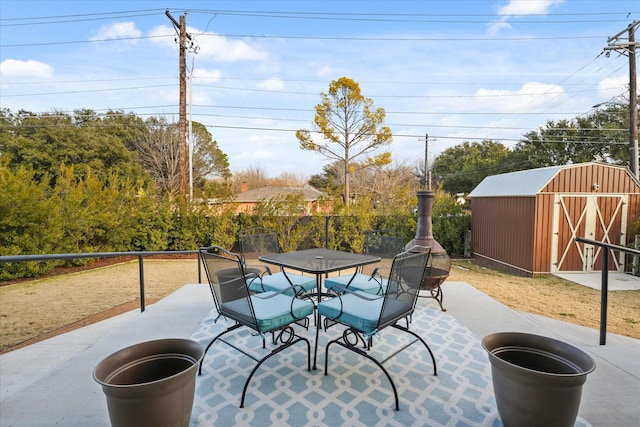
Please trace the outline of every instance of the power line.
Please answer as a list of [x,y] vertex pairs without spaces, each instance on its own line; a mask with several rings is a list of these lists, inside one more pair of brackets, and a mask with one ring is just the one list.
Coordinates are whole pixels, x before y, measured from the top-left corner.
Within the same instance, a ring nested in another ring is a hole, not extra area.
[[[245,11],[232,10],[190,10],[191,13],[251,17],[308,20],[348,21],[367,22],[416,23],[470,24],[492,24],[498,16],[494,14],[424,14],[416,13],[408,14],[392,13],[378,14],[357,13],[298,12]],[[603,14],[586,14],[580,15],[576,14],[554,15],[557,16],[594,16],[594,19],[534,20],[519,19],[517,24],[550,24],[620,22],[625,22],[627,13],[613,12],[608,15],[618,15],[618,19],[602,19]],[[544,17],[548,15],[538,14],[528,14],[524,15],[513,15],[513,17],[522,16],[535,16]],[[470,18],[484,18],[481,20]]]
[[[0,27],[11,27],[37,25],[62,24],[77,22],[86,22],[100,20],[107,20],[147,16],[151,16],[163,12],[156,9],[150,9],[146,10],[121,12],[111,12],[75,15],[64,15],[44,17],[5,18],[0,19]],[[33,22],[37,20],[41,20],[41,22]],[[147,13],[152,10],[154,13]],[[17,21],[27,21],[25,22],[15,22]]]
[[[483,24],[490,23],[499,16],[495,14],[477,14],[410,13],[376,13],[322,12],[243,10],[205,9],[189,9],[189,13],[197,14],[296,19],[305,20],[312,19],[333,20],[337,21],[344,20],[379,22],[414,22],[437,23],[462,23]],[[102,12],[83,14],[72,14],[28,17],[0,18],[0,26],[33,25],[76,22],[145,16],[165,13],[165,9],[141,9],[137,10],[110,12]],[[540,20],[528,21],[519,19],[518,24],[541,23],[564,24],[568,23],[609,22],[616,22],[625,21],[629,15],[638,13],[638,11],[629,11],[621,12],[602,11],[598,12],[572,13],[530,13],[509,15],[513,18],[528,17],[538,17],[542,18],[555,17],[580,17],[580,20]],[[602,19],[606,17],[620,16],[618,19]],[[166,10],[177,12],[182,9],[170,8]],[[469,19],[483,18],[483,20],[469,20]],[[594,17],[594,19],[584,19],[584,17]]]

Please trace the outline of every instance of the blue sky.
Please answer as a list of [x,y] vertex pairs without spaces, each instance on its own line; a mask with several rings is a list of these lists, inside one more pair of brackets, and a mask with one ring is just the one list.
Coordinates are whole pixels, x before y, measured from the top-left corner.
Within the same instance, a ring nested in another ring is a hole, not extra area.
[[0,107],[34,112],[71,111],[84,108],[104,112],[110,109],[178,120],[178,53],[173,26],[165,13],[166,8],[177,21],[186,12],[187,29],[198,51],[187,55],[187,66],[192,78],[190,105],[193,120],[205,124],[230,161],[232,172],[258,167],[271,176],[288,173],[303,177],[322,171],[326,159],[300,149],[294,131],[311,127],[315,106],[331,81],[344,76],[359,82],[363,94],[387,111],[386,123],[392,130],[395,139],[389,148],[395,162],[413,166],[424,162],[424,134],[429,133],[429,158],[462,141],[498,140],[511,148],[523,134],[553,120],[570,119],[593,111],[592,106],[628,93],[628,59],[613,51],[608,58],[603,54],[609,38],[625,29],[632,21],[640,19],[640,3],[633,1],[598,0],[390,1],[61,1],[3,0],[0,4]]

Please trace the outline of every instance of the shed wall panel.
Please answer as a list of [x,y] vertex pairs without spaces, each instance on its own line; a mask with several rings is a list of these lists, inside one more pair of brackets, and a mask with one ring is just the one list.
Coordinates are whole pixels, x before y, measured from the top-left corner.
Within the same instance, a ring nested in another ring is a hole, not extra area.
[[472,238],[475,253],[531,272],[533,267],[535,210],[535,197],[497,197],[495,198],[480,198],[472,200]]

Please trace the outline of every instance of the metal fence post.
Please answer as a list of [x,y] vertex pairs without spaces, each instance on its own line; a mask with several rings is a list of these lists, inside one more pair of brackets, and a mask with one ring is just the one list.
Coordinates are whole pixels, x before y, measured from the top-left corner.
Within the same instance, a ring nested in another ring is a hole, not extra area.
[[601,283],[601,308],[600,331],[600,345],[606,345],[607,314],[608,292],[608,263],[609,249],[602,246],[602,260]]
[[139,263],[139,272],[140,294],[140,306],[141,312],[145,312],[145,303],[144,280],[144,274],[143,255],[138,255]]

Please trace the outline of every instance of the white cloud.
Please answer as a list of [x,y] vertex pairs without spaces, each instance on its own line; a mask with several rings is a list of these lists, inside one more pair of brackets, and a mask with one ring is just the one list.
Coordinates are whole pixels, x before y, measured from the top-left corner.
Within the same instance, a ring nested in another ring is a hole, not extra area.
[[272,79],[265,80],[258,83],[257,86],[258,88],[268,90],[279,90],[283,89],[285,85],[283,81],[280,79],[274,78],[270,78]]
[[494,35],[498,33],[502,30],[507,30],[512,28],[510,24],[506,22],[494,22],[489,24],[488,29],[488,34],[490,35]]
[[220,80],[222,74],[220,70],[209,70],[198,68],[196,68],[193,73],[193,76],[196,80],[204,82],[215,82]]
[[160,25],[153,28],[148,34],[152,42],[162,45],[166,47],[175,47],[176,43],[177,35],[175,29],[166,25]]
[[608,77],[601,80],[598,84],[598,94],[604,98],[612,98],[617,96],[623,93],[626,95],[628,94],[628,89],[629,79],[628,75],[624,74],[616,77]]
[[197,36],[198,45],[200,49],[198,54],[206,58],[215,58],[215,60],[232,62],[239,61],[265,61],[267,58],[267,54],[245,41],[232,39],[217,34],[207,33]]
[[53,77],[54,71],[50,65],[39,61],[31,60],[24,61],[22,60],[8,59],[0,63],[0,74],[3,78],[12,77],[35,79],[48,79]]
[[474,94],[479,98],[472,103],[476,105],[482,104],[495,111],[505,110],[505,105],[508,105],[509,112],[531,112],[548,110],[551,104],[558,104],[567,99],[566,91],[561,86],[557,85],[534,82],[529,82],[524,84],[517,90],[502,90],[480,89]]
[[[187,32],[192,35],[194,43],[198,48],[197,54],[199,58],[228,62],[245,61],[265,61],[269,56],[257,46],[253,45],[248,41],[233,39],[212,33],[203,33],[196,29],[188,28]],[[175,39],[176,33],[174,28],[164,25],[160,25],[151,30],[149,34],[154,42],[160,44],[175,47]]]
[[[101,26],[98,32],[89,40],[104,40],[128,38],[137,38],[141,36],[142,32],[136,28],[134,22],[121,22],[113,24]],[[137,42],[137,40],[130,40],[129,43],[133,44]]]
[[498,14],[504,16],[528,15],[535,14],[544,14],[548,13],[552,6],[565,2],[562,0],[528,0],[524,1],[520,0],[512,0],[504,6],[498,8]]
[[211,105],[214,103],[211,99],[207,94],[200,91],[193,90],[190,101],[192,104],[201,105]]
[[497,13],[502,19],[489,24],[488,34],[493,35],[504,29],[511,29],[511,25],[507,21],[513,17],[521,17],[527,15],[546,15],[552,7],[565,1],[566,0],[511,0],[505,5],[497,8]]

